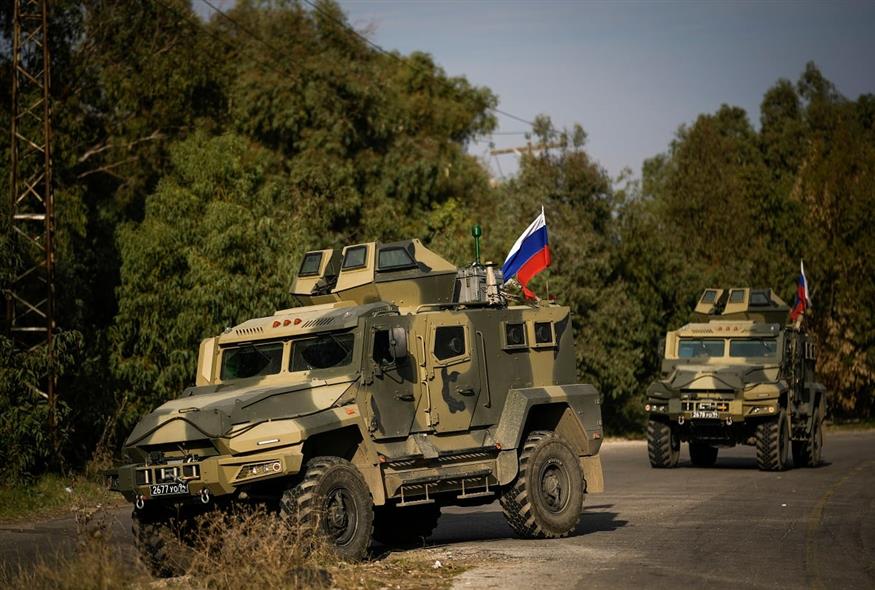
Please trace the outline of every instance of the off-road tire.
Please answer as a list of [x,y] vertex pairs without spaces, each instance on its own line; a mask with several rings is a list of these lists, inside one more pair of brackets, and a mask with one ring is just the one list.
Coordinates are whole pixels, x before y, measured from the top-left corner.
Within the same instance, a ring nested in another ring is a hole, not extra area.
[[525,440],[519,460],[519,472],[512,485],[502,492],[500,499],[507,522],[519,536],[529,538],[555,538],[567,536],[575,529],[580,519],[583,500],[583,480],[578,457],[569,444],[556,434],[549,431],[533,431]]
[[280,500],[280,512],[293,525],[307,532],[313,531],[325,536],[339,558],[348,562],[359,561],[365,557],[371,540],[374,521],[373,502],[368,486],[358,469],[343,458],[322,456],[308,460],[302,479],[293,487],[285,491]]
[[676,467],[679,459],[680,451],[680,439],[668,423],[650,419],[647,425],[647,438],[648,454],[650,463],[653,468],[671,468]]
[[690,459],[693,465],[699,467],[709,467],[715,464],[719,452],[719,448],[705,443],[694,441],[690,441],[689,446],[689,451]]
[[132,530],[135,546],[142,560],[153,575],[160,578],[178,576],[184,574],[190,562],[191,556],[191,548],[180,541],[180,524],[176,517],[168,513],[146,512],[135,509],[132,513]]
[[803,441],[794,441],[792,446],[794,466],[799,467],[816,467],[822,462],[823,432],[821,415],[819,409],[815,411],[812,422],[812,429],[807,440]]
[[436,504],[427,504],[408,507],[399,507],[392,505],[379,506],[374,508],[374,518],[373,539],[385,545],[399,547],[410,546],[419,544],[430,535],[437,526],[441,511],[441,507]]
[[787,469],[790,465],[790,452],[791,442],[789,424],[784,410],[781,410],[778,416],[764,421],[757,425],[756,432],[756,457],[758,469],[765,471],[781,471]]

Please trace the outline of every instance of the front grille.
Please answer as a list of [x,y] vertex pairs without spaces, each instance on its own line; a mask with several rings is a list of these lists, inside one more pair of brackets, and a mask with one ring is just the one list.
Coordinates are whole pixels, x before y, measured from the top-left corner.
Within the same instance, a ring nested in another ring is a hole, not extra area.
[[682,401],[682,408],[684,412],[701,411],[712,411],[729,412],[729,401],[703,400],[701,401]]

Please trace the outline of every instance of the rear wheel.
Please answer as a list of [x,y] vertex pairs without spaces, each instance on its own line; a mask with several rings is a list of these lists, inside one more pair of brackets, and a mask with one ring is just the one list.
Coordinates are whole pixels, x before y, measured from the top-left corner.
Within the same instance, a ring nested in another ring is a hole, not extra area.
[[691,461],[695,466],[704,467],[709,467],[715,464],[719,451],[718,447],[695,441],[689,442],[689,452]]
[[655,468],[671,468],[676,466],[678,462],[680,451],[680,440],[676,432],[667,423],[651,419],[648,421],[647,432],[648,454],[651,466]]
[[372,498],[366,483],[357,468],[348,461],[337,457],[317,457],[308,461],[303,479],[294,487],[285,491],[280,501],[281,513],[289,519],[292,524],[314,531],[324,536],[340,558],[349,561],[358,561],[365,557],[370,543],[374,519]]
[[554,538],[566,536],[574,530],[580,518],[583,499],[583,478],[577,456],[568,443],[551,431],[536,431],[529,434],[525,442],[519,460],[519,472],[512,486],[502,493],[500,500],[507,521],[519,536],[531,538]]
[[811,431],[807,440],[793,442],[793,458],[795,467],[816,467],[821,463],[822,459],[823,434],[822,425],[822,418],[819,410],[815,410]]
[[757,465],[759,469],[767,471],[780,471],[786,469],[790,466],[790,432],[786,412],[782,409],[777,417],[761,422],[756,428],[756,449]]
[[373,538],[384,545],[393,546],[407,546],[419,543],[430,535],[436,527],[440,516],[441,507],[435,504],[401,507],[387,505],[374,508],[374,523]]

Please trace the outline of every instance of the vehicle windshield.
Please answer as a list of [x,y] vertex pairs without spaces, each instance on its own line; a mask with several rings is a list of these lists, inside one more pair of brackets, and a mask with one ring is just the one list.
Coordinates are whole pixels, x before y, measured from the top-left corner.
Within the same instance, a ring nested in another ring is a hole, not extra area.
[[268,375],[279,373],[282,365],[283,347],[282,341],[257,344],[248,343],[240,346],[225,348],[222,354],[221,377],[222,381]]
[[327,333],[308,338],[297,339],[292,342],[292,349],[289,370],[293,372],[339,367],[351,364],[354,341],[354,334],[350,333],[342,334],[333,334]]
[[678,352],[678,358],[709,357],[723,357],[725,344],[724,340],[689,339],[681,339],[679,343]]
[[730,342],[730,357],[773,357],[777,356],[777,343],[776,339],[732,339]]

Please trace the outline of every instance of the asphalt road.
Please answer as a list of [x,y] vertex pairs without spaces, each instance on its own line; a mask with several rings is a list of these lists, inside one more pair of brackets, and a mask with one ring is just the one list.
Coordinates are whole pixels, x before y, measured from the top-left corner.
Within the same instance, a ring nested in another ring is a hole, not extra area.
[[[715,468],[692,468],[683,450],[680,467],[670,470],[650,469],[643,442],[606,443],[602,450],[607,492],[587,497],[587,507],[575,534],[562,540],[517,540],[504,521],[497,503],[480,508],[447,508],[429,542],[428,556],[445,561],[462,558],[477,565],[456,578],[455,588],[550,589],[581,588],[825,588],[875,588],[875,431],[827,433],[824,451],[825,464],[815,469],[796,469],[777,474],[757,471],[752,448],[722,449]],[[0,527],[0,564],[26,564],[70,549],[75,539],[75,525],[70,518],[41,523]],[[110,512],[112,537],[127,554],[131,552],[128,510]]]

